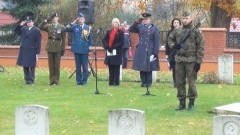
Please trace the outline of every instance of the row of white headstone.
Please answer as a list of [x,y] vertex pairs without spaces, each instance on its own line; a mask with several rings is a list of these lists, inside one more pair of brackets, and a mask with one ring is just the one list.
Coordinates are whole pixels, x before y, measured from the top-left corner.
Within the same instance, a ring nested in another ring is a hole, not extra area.
[[[43,106],[39,105],[28,105],[24,106],[20,106],[16,108],[15,115],[15,135],[49,135],[49,111],[48,107]],[[145,135],[145,112],[140,110],[125,108],[120,109],[110,110],[108,113],[108,135]],[[213,135],[240,135],[240,103],[234,103],[232,104],[213,108],[217,115],[218,116],[214,116],[213,123]]]
[[[15,135],[49,135],[49,111],[48,107],[39,105],[27,105],[25,106],[20,106],[16,108],[15,113]],[[108,116],[109,114],[108,123],[109,127],[108,128],[108,135],[145,135],[145,115],[144,111],[142,111],[134,109],[129,109],[125,108],[127,109],[122,109],[110,110]]]
[[[233,56],[229,54],[223,54],[218,57],[218,67],[219,81],[220,83],[229,84],[233,84]],[[153,77],[152,81],[153,83],[156,82],[157,78],[157,71],[153,71],[152,76]],[[122,68],[120,68],[120,80],[122,80],[122,75],[123,73]]]

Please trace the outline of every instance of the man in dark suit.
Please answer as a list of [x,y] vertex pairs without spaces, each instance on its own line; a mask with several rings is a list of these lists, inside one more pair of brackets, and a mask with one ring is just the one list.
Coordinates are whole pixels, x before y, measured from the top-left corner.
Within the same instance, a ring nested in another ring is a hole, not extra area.
[[141,87],[151,86],[152,82],[152,71],[159,71],[160,69],[159,64],[159,60],[158,55],[160,43],[160,34],[159,30],[156,25],[152,24],[151,21],[151,14],[149,13],[141,13],[142,17],[140,18],[131,25],[129,29],[129,32],[136,33],[138,33],[139,37],[139,41],[136,47],[136,48],[133,60],[133,69],[139,71],[140,71],[141,85]]
[[85,18],[83,14],[81,13],[79,13],[77,19],[65,28],[65,31],[73,33],[73,36],[71,46],[71,52],[73,52],[74,53],[76,69],[76,79],[77,85],[83,85],[87,84],[88,74],[88,60],[89,46],[91,46],[93,42],[90,26],[86,25],[85,22]]
[[62,25],[58,22],[59,18],[58,14],[56,13],[54,13],[51,17],[46,20],[43,21],[39,26],[40,29],[45,31],[48,32],[48,40],[46,48],[47,54],[48,52],[48,57],[49,73],[50,85],[57,85],[59,84],[60,74],[60,66],[61,56],[63,56],[65,51],[65,37],[64,26]]
[[33,17],[29,16],[27,16],[24,22],[23,20],[15,29],[15,33],[21,35],[21,40],[19,53],[17,61],[17,65],[22,66],[24,71],[24,75],[25,83],[29,85],[34,84],[35,78],[35,70],[37,58],[37,55],[40,54],[41,42],[41,34],[39,28],[38,28],[34,26]]

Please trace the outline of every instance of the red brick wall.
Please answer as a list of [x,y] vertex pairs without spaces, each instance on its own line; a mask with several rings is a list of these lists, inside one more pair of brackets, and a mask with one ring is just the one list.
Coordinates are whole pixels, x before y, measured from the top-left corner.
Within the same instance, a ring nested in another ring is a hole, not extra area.
[[205,42],[205,54],[204,61],[210,62],[214,61],[218,61],[217,60],[218,55],[219,55],[224,53],[224,49],[226,46],[226,29],[222,28],[218,28],[214,29],[210,28],[204,28],[200,29],[202,30],[204,36]]
[[[201,68],[201,72],[206,72],[213,71],[217,72],[217,59],[219,55],[224,54],[230,54],[234,56],[234,72],[236,73],[240,73],[240,49],[230,49],[226,48],[226,29],[222,28],[204,28],[200,29],[202,30],[205,40],[205,52],[204,63],[203,63]],[[14,47],[10,46],[0,46],[0,65],[11,66],[15,66],[17,56],[18,52],[18,46]],[[47,34],[46,32],[42,32],[42,48],[40,58],[38,65],[43,67],[47,67],[47,55],[45,49],[46,44],[47,40]],[[70,47],[66,46],[66,52],[64,56],[62,59],[61,65],[64,67],[74,68],[74,61],[73,54],[69,51]],[[101,48],[103,47],[96,47],[97,51],[98,67],[101,68],[105,68],[106,66],[103,62],[105,54],[105,51]],[[159,52],[160,60],[160,66],[161,70],[168,70],[165,57],[165,49],[161,48]],[[131,34],[133,48],[134,50],[137,43],[138,39],[138,38],[137,34]],[[129,62],[129,67],[127,68],[131,68],[132,60],[130,57]],[[90,53],[90,59],[94,58],[93,53]]]
[[12,17],[11,16],[7,14],[2,12],[1,10],[0,13],[0,26],[3,26],[9,24],[15,23],[17,20]]

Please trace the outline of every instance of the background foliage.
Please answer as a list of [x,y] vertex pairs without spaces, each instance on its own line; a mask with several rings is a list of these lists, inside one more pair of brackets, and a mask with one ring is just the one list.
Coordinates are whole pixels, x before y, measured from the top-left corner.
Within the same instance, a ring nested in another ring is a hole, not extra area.
[[[122,22],[127,21],[129,25],[138,17],[140,13],[145,11],[153,13],[153,22],[158,25],[162,29],[168,29],[170,23],[173,17],[181,17],[182,10],[192,10],[195,15],[200,12],[206,16],[209,16],[208,25],[204,26],[217,27],[224,27],[228,29],[230,25],[231,17],[240,17],[240,4],[235,0],[135,0],[137,1],[129,0],[95,0],[95,13],[96,23],[92,26],[97,27],[108,28],[112,19],[117,16]],[[29,12],[33,12],[37,19],[37,22],[41,21],[43,17],[45,17],[50,14],[57,12],[61,15],[63,24],[67,24],[72,21],[76,18],[77,8],[77,0],[19,0],[3,0],[8,3],[4,11],[10,12],[10,14],[17,18],[20,18]],[[128,6],[129,2],[134,2],[134,12],[127,13],[124,7]]]

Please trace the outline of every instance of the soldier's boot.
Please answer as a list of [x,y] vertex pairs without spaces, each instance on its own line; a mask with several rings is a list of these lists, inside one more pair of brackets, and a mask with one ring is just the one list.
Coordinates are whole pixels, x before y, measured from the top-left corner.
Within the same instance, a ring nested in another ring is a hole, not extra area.
[[181,99],[179,100],[180,102],[179,106],[174,110],[179,111],[186,109],[186,99]]
[[194,103],[195,99],[189,99],[188,110],[190,111],[194,111]]

